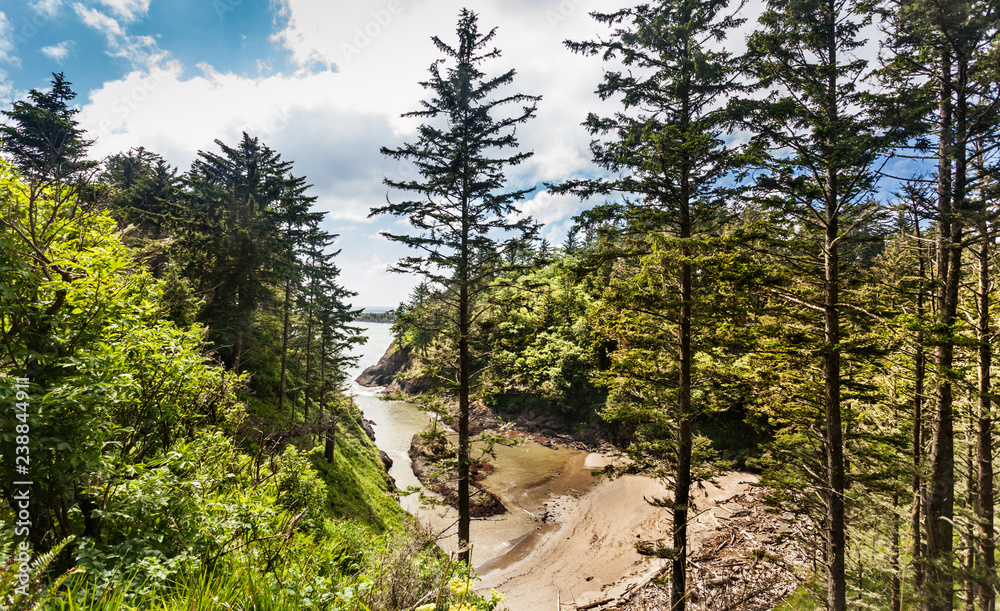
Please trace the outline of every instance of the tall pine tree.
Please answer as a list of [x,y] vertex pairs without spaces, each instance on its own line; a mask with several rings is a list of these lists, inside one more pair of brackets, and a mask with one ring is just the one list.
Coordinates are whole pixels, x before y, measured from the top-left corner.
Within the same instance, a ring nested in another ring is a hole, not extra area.
[[217,140],[222,154],[201,151],[186,177],[193,220],[185,236],[190,274],[198,278],[209,300],[200,318],[210,327],[210,339],[214,341],[227,366],[238,371],[245,365],[247,348],[253,342],[255,314],[263,308],[273,306],[277,300],[273,290],[284,262],[285,242],[279,228],[291,203],[288,197],[289,190],[305,179],[293,179],[288,175],[292,164],[257,139],[244,133],[239,145],[231,147]]
[[[956,332],[960,303],[964,247],[981,208],[971,195],[981,170],[974,162],[977,145],[994,138],[999,97],[996,86],[997,42],[1000,31],[1000,9],[991,0],[904,0],[894,3],[886,21],[888,57],[882,72],[888,83],[912,100],[936,93],[937,105],[923,106],[927,140],[918,140],[918,149],[936,163],[936,208],[931,216],[936,229],[935,294],[936,325],[927,336],[934,350],[934,418],[931,441],[930,478],[924,491],[926,535],[921,574],[926,575],[923,591],[927,611],[952,610],[956,569],[954,552],[956,467],[955,460],[955,385],[962,385],[956,371],[955,347],[963,342]],[[995,605],[992,589],[993,558],[987,561],[982,554],[992,554],[992,527],[987,527],[985,520],[992,522],[992,497],[979,499],[977,510],[982,525],[978,538],[980,573],[980,605],[987,607]],[[991,430],[988,418],[976,428],[984,454],[979,456],[978,478],[992,479]]]
[[[750,37],[748,54],[750,78],[757,81],[766,98],[748,104],[748,128],[757,133],[757,141],[762,147],[765,172],[758,179],[759,198],[774,220],[773,235],[784,237],[784,243],[772,245],[790,281],[774,292],[801,330],[797,341],[810,341],[808,348],[821,375],[814,382],[803,368],[800,381],[818,387],[800,392],[800,415],[808,420],[791,426],[817,430],[821,470],[811,483],[822,492],[818,518],[823,529],[827,609],[842,611],[846,608],[845,552],[846,548],[845,496],[847,489],[844,449],[844,345],[851,338],[843,332],[845,301],[845,259],[848,243],[867,230],[879,208],[871,200],[876,175],[872,167],[887,144],[887,138],[878,135],[857,82],[867,71],[867,63],[855,54],[864,42],[858,35],[871,18],[866,4],[857,0],[769,0],[760,19],[761,28]],[[822,397],[814,406],[810,396]]]
[[9,121],[6,125],[0,125],[0,149],[14,166],[18,168],[32,186],[33,192],[42,187],[58,185],[79,187],[90,169],[96,166],[96,162],[85,159],[86,152],[93,141],[86,138],[75,117],[80,111],[68,105],[77,96],[62,73],[54,73],[49,91],[30,90],[27,100],[14,102],[11,109],[2,111]]
[[559,187],[586,197],[619,193],[622,202],[596,208],[583,215],[593,223],[612,221],[626,228],[625,249],[646,254],[640,266],[631,268],[628,277],[612,283],[604,298],[609,310],[603,330],[618,346],[609,375],[611,391],[604,418],[644,422],[648,439],[643,451],[667,469],[673,480],[673,537],[671,609],[686,608],[687,525],[692,485],[693,419],[698,411],[692,403],[693,376],[695,320],[704,316],[698,310],[696,268],[705,265],[705,245],[718,235],[725,212],[725,194],[719,182],[734,166],[735,155],[720,139],[725,113],[720,110],[725,94],[734,88],[735,65],[727,52],[711,49],[741,22],[726,14],[726,0],[668,0],[592,16],[613,29],[608,39],[596,42],[567,42],[570,50],[623,64],[627,71],[608,70],[596,93],[603,99],[622,97],[623,109],[610,118],[591,114],[584,123],[592,135],[600,137],[591,146],[596,163],[622,178],[571,182]]
[[[481,34],[476,13],[464,8],[459,14],[456,47],[435,36],[431,39],[444,57],[430,65],[430,79],[420,84],[434,95],[421,102],[423,109],[402,115],[438,121],[421,124],[417,141],[398,148],[381,148],[388,157],[413,161],[421,178],[384,181],[390,188],[415,194],[414,199],[371,209],[371,215],[388,214],[407,218],[414,231],[407,234],[383,233],[387,238],[417,250],[419,254],[401,259],[392,269],[399,272],[419,274],[440,288],[448,309],[441,335],[457,349],[454,371],[459,404],[458,479],[459,516],[458,531],[461,560],[470,562],[469,406],[473,372],[470,347],[478,316],[474,305],[489,291],[489,282],[503,266],[503,254],[517,250],[536,233],[535,225],[528,217],[515,220],[518,212],[515,206],[530,190],[505,191],[505,170],[526,160],[531,152],[504,152],[517,146],[515,128],[534,116],[537,96],[502,93],[513,82],[514,70],[488,77],[478,66],[501,55],[491,44],[497,29]],[[494,114],[510,105],[519,106],[511,116],[498,117]]]

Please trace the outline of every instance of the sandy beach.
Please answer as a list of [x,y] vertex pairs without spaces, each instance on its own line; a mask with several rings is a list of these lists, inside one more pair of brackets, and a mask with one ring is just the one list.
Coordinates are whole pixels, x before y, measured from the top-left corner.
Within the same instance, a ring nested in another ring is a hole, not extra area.
[[[668,511],[651,505],[644,500],[669,494],[660,482],[643,476],[626,476],[613,480],[603,479],[581,496],[561,496],[547,505],[549,520],[521,540],[506,553],[478,567],[482,580],[478,585],[484,592],[493,587],[506,595],[507,608],[520,611],[553,610],[559,602],[562,609],[571,609],[620,596],[658,571],[667,561],[640,555],[634,546],[638,540],[670,539],[670,520]],[[694,495],[701,509],[706,509],[746,488],[756,477],[743,473],[730,473],[718,478],[718,485],[707,484]],[[690,524],[692,550],[697,548],[699,537],[712,530],[711,520],[693,519]],[[592,454],[588,459],[588,468],[601,467],[600,457]]]

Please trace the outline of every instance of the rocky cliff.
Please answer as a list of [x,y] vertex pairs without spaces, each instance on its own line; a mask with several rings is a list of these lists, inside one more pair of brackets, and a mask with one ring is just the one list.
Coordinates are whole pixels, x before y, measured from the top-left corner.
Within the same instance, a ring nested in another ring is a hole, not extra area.
[[388,393],[397,392],[405,394],[418,394],[430,390],[434,384],[434,380],[412,376],[414,360],[409,349],[405,348],[398,348],[394,342],[388,348],[376,364],[364,370],[356,379],[359,384],[366,387],[385,386]]

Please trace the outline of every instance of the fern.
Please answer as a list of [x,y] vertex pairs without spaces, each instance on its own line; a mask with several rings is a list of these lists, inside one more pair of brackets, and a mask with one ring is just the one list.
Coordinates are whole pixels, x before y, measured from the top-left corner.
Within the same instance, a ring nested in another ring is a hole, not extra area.
[[2,550],[6,560],[0,567],[0,607],[7,611],[38,611],[46,604],[55,600],[59,589],[66,580],[74,571],[70,570],[50,582],[46,578],[45,574],[50,564],[75,537],[70,536],[62,540],[45,553],[37,557],[31,567],[29,581],[22,590],[18,578],[19,563],[15,560],[15,554],[8,545]]

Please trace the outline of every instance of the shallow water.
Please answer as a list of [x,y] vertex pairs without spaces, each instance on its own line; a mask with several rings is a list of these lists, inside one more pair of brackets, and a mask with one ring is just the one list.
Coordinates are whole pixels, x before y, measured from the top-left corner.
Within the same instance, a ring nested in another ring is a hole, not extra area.
[[[496,447],[496,458],[491,460],[496,470],[482,482],[493,492],[499,496],[508,510],[506,514],[472,521],[473,562],[482,570],[499,568],[515,560],[523,554],[524,544],[515,549],[515,545],[537,530],[543,533],[548,527],[542,521],[546,503],[552,504],[558,497],[582,495],[592,484],[591,469],[602,466],[595,456],[582,451],[563,448],[550,448],[531,442],[513,447]],[[420,407],[406,402],[381,400],[376,395],[377,389],[362,387],[353,380],[361,371],[377,362],[392,341],[390,325],[379,323],[359,323],[368,339],[367,343],[355,349],[360,356],[358,367],[348,372],[350,389],[366,418],[374,422],[376,445],[394,461],[390,473],[401,490],[420,484],[412,472],[408,453],[412,436],[424,428],[431,418]],[[399,504],[435,532],[443,533],[440,544],[446,551],[457,548],[455,529],[457,512],[449,507],[421,504],[420,493],[401,497]]]

